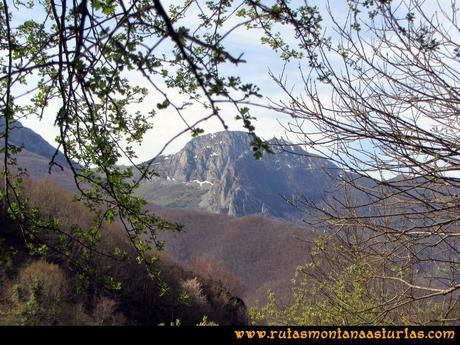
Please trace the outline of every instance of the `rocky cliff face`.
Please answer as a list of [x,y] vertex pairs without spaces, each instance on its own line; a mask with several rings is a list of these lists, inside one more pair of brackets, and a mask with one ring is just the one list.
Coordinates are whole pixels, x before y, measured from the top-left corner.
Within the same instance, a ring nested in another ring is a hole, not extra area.
[[[261,160],[255,160],[250,149],[250,138],[245,132],[220,132],[193,139],[180,151],[173,155],[159,157],[153,164],[161,178],[145,183],[141,188],[141,194],[153,203],[165,198],[168,188],[158,188],[167,184],[177,189],[182,184],[182,192],[178,194],[176,200],[185,195],[196,195],[187,206],[191,208],[198,208],[216,213],[221,213],[238,216],[253,214],[261,214],[278,218],[291,219],[301,219],[301,213],[286,202],[285,198],[300,197],[304,196],[317,201],[321,199],[328,190],[334,189],[339,171],[335,165],[318,157],[309,155],[300,148],[291,146],[286,143],[282,145],[289,153],[277,148],[275,140],[271,140],[275,154],[266,154]],[[173,203],[162,203],[167,206],[177,206]],[[149,194],[144,192],[150,190]]]
[[[152,164],[160,176],[149,181],[144,181],[138,192],[148,201],[164,206],[180,208],[191,208],[237,216],[257,214],[290,220],[300,220],[305,213],[288,204],[285,199],[305,197],[319,202],[328,192],[335,192],[339,169],[331,163],[316,156],[310,156],[300,148],[291,146],[285,142],[281,143],[284,148],[293,153],[288,153],[280,149],[277,140],[271,140],[275,154],[266,154],[259,161],[254,158],[250,146],[250,138],[246,132],[219,132],[192,139],[182,150],[175,154],[158,157]],[[31,175],[39,179],[48,176],[48,162],[56,150],[40,136],[31,130],[15,122],[10,133],[10,143],[24,147],[24,152],[19,155],[18,163],[29,171]],[[72,177],[69,170],[61,171],[56,166],[51,177],[70,190],[74,190]],[[59,152],[56,161],[66,167],[64,155]],[[0,133],[4,126],[0,121]]]
[[250,140],[247,134],[243,132],[223,132],[219,133],[206,135],[193,139],[181,150],[177,153],[173,155],[159,157],[154,166],[157,169],[161,176],[171,180],[186,181],[208,182],[213,183],[217,182],[227,173],[227,169],[236,161],[249,150],[249,146]]

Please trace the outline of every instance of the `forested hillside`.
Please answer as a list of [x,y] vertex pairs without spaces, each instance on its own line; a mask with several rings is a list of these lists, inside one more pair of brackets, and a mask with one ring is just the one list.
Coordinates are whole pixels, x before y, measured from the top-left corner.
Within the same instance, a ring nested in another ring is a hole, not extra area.
[[[27,178],[25,185],[25,196],[29,198],[31,207],[40,206],[41,215],[61,225],[60,230],[68,236],[63,237],[51,229],[44,229],[37,241],[47,240],[48,246],[32,250],[22,238],[21,226],[2,213],[0,231],[1,238],[0,295],[0,324],[7,325],[153,325],[176,323],[194,325],[207,320],[222,324],[243,324],[247,322],[246,306],[240,298],[228,292],[225,280],[217,281],[210,276],[204,277],[178,264],[165,253],[150,252],[151,257],[160,256],[156,266],[160,273],[155,277],[150,276],[144,266],[136,262],[136,256],[126,239],[119,224],[103,225],[104,235],[93,249],[91,257],[86,256],[86,248],[78,241],[78,227],[90,226],[92,219],[90,212],[82,203],[74,200],[73,196],[48,179],[39,183]],[[62,240],[71,242],[62,246]]]

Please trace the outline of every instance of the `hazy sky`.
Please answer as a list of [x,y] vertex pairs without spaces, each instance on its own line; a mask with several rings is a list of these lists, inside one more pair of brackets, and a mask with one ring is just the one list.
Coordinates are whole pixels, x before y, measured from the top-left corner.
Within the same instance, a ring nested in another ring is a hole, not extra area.
[[[228,74],[241,76],[244,81],[257,84],[265,98],[261,102],[267,102],[267,98],[278,100],[284,97],[282,92],[269,77],[269,70],[278,75],[282,71],[283,65],[276,53],[269,48],[260,44],[260,33],[241,29],[235,31],[225,39],[225,45],[236,57],[242,53],[247,63],[236,66],[231,65],[228,69]],[[153,121],[154,128],[146,134],[143,144],[138,148],[138,162],[153,158],[167,141],[185,127],[176,114],[169,108],[159,112]],[[258,134],[264,138],[278,137],[286,135],[280,123],[286,125],[289,120],[287,116],[256,108],[252,113],[259,119],[255,123]],[[55,145],[55,139],[58,134],[58,129],[53,126],[55,115],[58,108],[57,103],[49,106],[42,121],[35,118],[22,119],[23,124],[42,135],[50,144]],[[236,114],[234,110],[224,106],[222,114],[227,121],[230,130],[243,130],[241,122],[233,120]],[[292,85],[300,86],[298,71],[298,62],[292,62],[286,68]],[[190,134],[185,134],[169,145],[165,152],[170,153],[176,152],[191,138]],[[218,119],[215,118],[200,126],[208,133],[224,130]],[[197,107],[191,107],[185,112],[186,117],[191,123],[202,116],[204,110]],[[152,93],[141,106],[132,107],[132,111],[151,107],[162,100],[156,95]],[[174,100],[182,97],[177,90],[170,90],[169,94],[173,95]],[[190,16],[185,19],[185,23],[193,26],[194,18]],[[147,86],[146,82],[140,81],[134,74],[131,78],[137,83]],[[342,9],[345,1],[333,0],[334,4],[341,4]],[[292,34],[287,30],[283,29],[287,37]],[[315,1],[319,4],[324,4],[324,1]],[[40,15],[36,11],[33,15]],[[123,160],[119,163],[128,163]],[[345,11],[338,11],[339,14]]]
[[[243,81],[254,83],[259,86],[264,98],[258,102],[267,103],[269,98],[275,101],[286,98],[282,91],[269,76],[269,70],[277,76],[283,69],[283,63],[279,58],[278,54],[260,43],[261,32],[238,29],[233,32],[225,39],[224,44],[235,57],[243,53],[243,58],[248,62],[235,66],[230,64],[225,68],[224,74],[241,76]],[[159,111],[153,121],[154,128],[146,133],[142,145],[137,148],[138,162],[147,160],[155,156],[171,138],[186,127],[171,107],[165,110]],[[257,134],[266,139],[274,137],[288,137],[283,128],[291,121],[288,116],[261,109],[253,109],[253,114],[259,119],[255,123]],[[43,136],[50,144],[55,145],[55,139],[58,134],[58,129],[53,126],[58,104],[54,103],[49,106],[42,121],[35,118],[22,119],[23,124],[31,128]],[[286,66],[286,73],[290,86],[294,87],[294,93],[302,94],[302,85],[298,68],[306,63],[303,61],[293,61]],[[224,106],[221,113],[230,130],[243,130],[242,122],[233,120],[236,114],[235,109],[228,106]],[[344,20],[347,14],[347,5],[346,0],[329,0],[330,5],[334,14],[334,19],[340,22]],[[142,110],[148,111],[163,99],[156,94],[152,92],[143,103],[132,107],[131,111]],[[326,2],[321,0],[307,2],[319,6],[324,19],[323,26],[327,31],[327,35],[334,35],[334,31],[330,28],[331,20],[326,12]],[[205,110],[197,106],[193,106],[184,111],[185,118],[191,123],[206,115]],[[179,150],[192,137],[187,132],[168,146],[164,153],[173,153]],[[210,133],[224,130],[218,118],[214,118],[198,127],[204,128],[206,133]],[[181,24],[192,28],[197,21],[192,12]],[[127,76],[137,84],[148,87],[147,82],[142,80],[139,75],[133,73]],[[185,99],[176,89],[168,90],[168,95],[175,100]],[[293,41],[291,31],[286,28],[281,28],[284,38]],[[326,102],[330,96],[327,91],[320,95]],[[21,13],[20,21],[27,19],[27,14]],[[32,14],[35,18],[41,14],[36,10]],[[433,1],[423,6],[428,7],[437,3]],[[128,160],[121,160],[120,164],[126,164]],[[294,6],[301,2],[292,1]]]

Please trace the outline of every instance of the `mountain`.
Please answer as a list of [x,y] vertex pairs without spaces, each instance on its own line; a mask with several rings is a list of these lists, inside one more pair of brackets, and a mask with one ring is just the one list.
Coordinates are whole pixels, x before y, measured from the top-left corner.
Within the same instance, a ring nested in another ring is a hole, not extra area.
[[[279,149],[279,142],[275,139],[269,140],[276,154],[265,154],[261,160],[254,159],[250,146],[251,137],[247,133],[226,131],[202,136],[193,139],[181,150],[175,154],[159,156],[151,163],[160,176],[143,182],[137,192],[149,202],[164,206],[176,208],[189,208],[241,217],[246,215],[257,214],[281,219],[299,221],[305,213],[288,204],[285,199],[306,197],[318,202],[330,191],[335,191],[339,169],[333,164],[285,142],[280,143],[289,153]],[[68,168],[64,155],[59,151],[55,161],[65,167],[63,171],[57,167],[53,167],[51,177],[48,172],[50,159],[57,150],[31,129],[24,127],[18,120],[12,124],[9,139],[12,144],[23,147],[22,151],[18,156],[18,165],[27,169],[30,175],[40,180],[48,176],[68,190],[75,191],[72,173]],[[0,131],[5,126],[0,123]]]
[[[250,138],[246,132],[231,132],[227,131],[205,135],[191,140],[185,147],[176,154],[157,157],[151,164],[160,176],[141,184],[139,193],[150,202],[170,207],[193,208],[211,212],[239,216],[258,214],[289,220],[297,220],[302,218],[302,213],[286,202],[285,198],[306,197],[315,201],[320,201],[328,191],[334,191],[340,170],[334,164],[317,156],[309,154],[301,148],[273,139],[269,141],[276,154],[265,154],[262,159],[256,161],[250,148]],[[281,145],[285,150],[278,149]]]
[[[63,153],[58,151],[55,158],[55,162],[61,165],[63,169],[57,166],[53,166],[50,174],[49,167],[49,163],[57,149],[51,145],[41,136],[32,130],[24,126],[18,121],[14,121],[10,127],[9,140],[10,144],[22,149],[16,156],[17,160],[17,166],[27,170],[28,174],[37,180],[42,180],[46,178],[50,178],[57,183],[69,191],[75,191],[76,189],[72,172],[68,167],[67,161]],[[3,138],[4,128],[4,118],[0,117],[0,132],[2,136],[0,139],[0,147],[4,146]]]
[[[56,152],[56,148],[51,145],[37,133],[30,129],[24,126],[17,120],[10,125],[9,139],[9,143],[19,147],[23,147],[23,149],[38,156],[40,156],[50,160]],[[59,151],[54,159],[56,163],[66,166],[67,164],[64,154]],[[3,136],[5,124],[4,117],[0,117],[0,132],[2,135],[0,146],[4,147]]]
[[62,170],[56,166],[53,167],[51,173],[49,171],[49,163],[50,159],[30,152],[26,150],[22,150],[17,156],[17,165],[20,167],[25,168],[30,176],[39,181],[49,178],[68,191],[73,192],[77,190],[76,188],[72,171],[65,164]]

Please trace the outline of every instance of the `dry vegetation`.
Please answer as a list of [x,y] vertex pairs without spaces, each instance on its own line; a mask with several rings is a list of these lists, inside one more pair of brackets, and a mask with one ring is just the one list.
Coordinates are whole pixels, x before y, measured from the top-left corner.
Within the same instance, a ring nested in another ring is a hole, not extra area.
[[170,220],[184,224],[184,233],[167,233],[163,234],[166,244],[166,250],[178,261],[189,265],[205,276],[213,275],[216,279],[221,280],[234,292],[240,294],[242,283],[245,292],[242,296],[248,305],[256,304],[257,300],[264,302],[267,288],[272,288],[282,295],[289,293],[291,278],[298,266],[308,260],[310,242],[317,236],[313,232],[298,225],[254,215],[240,218],[191,210],[162,208],[154,205],[149,205],[155,212]]
[[[80,274],[77,260],[85,249],[74,239],[66,252],[51,249],[47,255],[31,257],[27,254],[20,228],[2,213],[0,219],[0,230],[2,250],[16,251],[15,255],[9,258],[5,256],[0,273],[0,324],[58,325],[69,324],[93,324],[97,325],[134,324],[157,325],[163,323],[167,324],[180,320],[181,324],[198,324],[206,315],[208,320],[223,324],[241,324],[247,321],[246,308],[242,300],[230,294],[221,282],[215,282],[210,275],[202,277],[197,273],[184,269],[164,253],[158,254],[160,258],[157,265],[161,272],[161,284],[149,277],[144,265],[136,263],[133,250],[124,239],[120,226],[116,224],[104,225],[102,238],[92,253],[93,269],[90,281],[83,288],[79,280]],[[91,215],[84,205],[74,200],[74,196],[49,180],[37,183],[28,178],[24,184],[24,191],[30,202],[30,206],[40,206],[41,213],[44,218],[54,218],[58,223],[61,234],[71,234],[77,225],[84,229],[89,227],[92,223]],[[42,234],[51,246],[60,244],[59,232],[44,229]],[[121,289],[108,287],[103,280],[110,276],[115,281],[121,283]],[[122,259],[109,255],[117,248],[127,254],[127,259]],[[160,288],[163,284],[167,287],[167,292]]]

